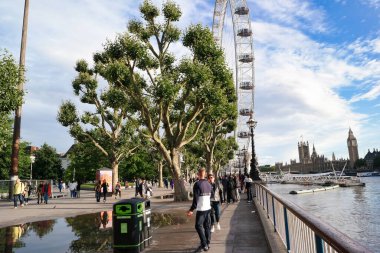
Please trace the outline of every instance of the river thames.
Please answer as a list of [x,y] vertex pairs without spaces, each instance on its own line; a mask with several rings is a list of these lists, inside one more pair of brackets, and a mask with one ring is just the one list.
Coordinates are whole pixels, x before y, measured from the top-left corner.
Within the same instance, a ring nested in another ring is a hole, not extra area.
[[293,195],[288,193],[292,190],[306,189],[309,186],[305,186],[290,184],[268,184],[267,187],[271,190],[281,195],[307,211],[318,217],[326,223],[336,228],[374,252],[380,252],[380,177],[368,177],[360,179],[367,185],[364,187],[355,186],[357,187],[339,188],[323,192],[300,194]]

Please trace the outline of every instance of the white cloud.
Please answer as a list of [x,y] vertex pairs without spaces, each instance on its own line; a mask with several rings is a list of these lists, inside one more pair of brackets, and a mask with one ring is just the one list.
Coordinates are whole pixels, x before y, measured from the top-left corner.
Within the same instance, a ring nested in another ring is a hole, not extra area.
[[313,40],[298,30],[264,22],[254,22],[256,58],[255,64],[256,68],[256,111],[259,124],[257,128],[257,139],[258,155],[264,157],[277,149],[278,154],[274,155],[279,161],[289,161],[289,159],[298,158],[296,145],[299,140],[299,136],[303,135],[305,140],[315,143],[318,152],[330,157],[332,151],[339,157],[347,158],[345,142],[349,125],[355,129],[357,134],[361,132],[362,124],[368,116],[353,112],[349,102],[340,96],[337,92],[342,87],[351,86],[353,81],[369,78],[373,72],[366,69],[371,65],[370,59],[359,64],[351,62],[351,53],[340,48],[319,43]]
[[251,4],[257,7],[257,10],[256,8],[252,10],[255,16],[261,17],[265,17],[266,20],[270,20],[276,23],[292,27],[306,29],[310,31],[319,32],[324,32],[327,30],[327,26],[325,22],[325,13],[322,9],[318,9],[316,6],[312,6],[309,1],[295,0],[289,0],[285,1],[279,0],[248,0]]
[[378,84],[373,86],[370,90],[363,94],[360,94],[356,95],[352,98],[351,98],[350,102],[357,102],[361,100],[367,100],[371,101],[376,99],[376,98],[380,97],[380,83]]
[[371,6],[369,7],[377,8],[375,9],[380,8],[380,0],[361,0],[362,3]]

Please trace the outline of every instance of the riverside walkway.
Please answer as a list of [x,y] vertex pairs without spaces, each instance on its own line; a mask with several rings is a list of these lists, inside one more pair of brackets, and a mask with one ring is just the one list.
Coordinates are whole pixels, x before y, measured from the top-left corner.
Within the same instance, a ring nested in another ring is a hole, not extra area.
[[[212,233],[212,240],[209,252],[241,252],[239,253],[249,252],[262,253],[271,252],[267,243],[264,230],[261,224],[257,211],[252,203],[248,204],[242,195],[242,201],[235,204],[223,205],[220,224],[222,229]],[[2,227],[29,222],[53,219],[78,215],[83,214],[100,212],[106,210],[112,210],[112,204],[120,200],[115,200],[114,197],[109,197],[106,203],[96,203],[93,191],[81,191],[81,198],[70,198],[66,197],[53,199],[49,199],[49,204],[43,204],[37,205],[36,200],[31,200],[29,205],[18,209],[13,209],[13,202],[5,201],[0,201],[0,227]],[[171,190],[154,188],[155,198],[151,199],[152,213],[173,213],[183,218],[183,222],[173,225],[163,226],[153,231],[153,242],[150,248],[146,248],[144,252],[166,252],[170,253],[179,252],[194,252],[199,245],[199,239],[194,227],[195,221],[195,217],[186,218],[186,213],[192,202],[174,202],[170,200],[158,198],[172,193]],[[134,189],[127,189],[122,192],[124,198],[130,198],[134,196]]]

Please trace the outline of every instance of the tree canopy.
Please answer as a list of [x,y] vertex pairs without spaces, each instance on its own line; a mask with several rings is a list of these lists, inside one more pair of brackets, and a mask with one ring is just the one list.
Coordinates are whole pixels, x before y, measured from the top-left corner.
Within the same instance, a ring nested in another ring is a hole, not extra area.
[[[187,192],[180,183],[181,175],[179,160],[181,149],[192,141],[197,135],[208,117],[215,112],[215,106],[233,101],[231,94],[235,94],[232,79],[232,75],[225,62],[223,51],[215,43],[211,32],[208,28],[198,25],[190,26],[183,34],[174,24],[181,16],[181,10],[173,1],[164,2],[161,11],[149,1],[144,1],[140,8],[142,20],[131,20],[128,25],[128,31],[119,35],[115,40],[106,42],[103,51],[94,54],[94,67],[92,71],[123,91],[131,106],[135,109],[141,124],[140,132],[153,141],[169,166],[175,183],[175,200],[187,200]],[[170,45],[180,41],[192,54],[179,59],[170,49]],[[161,135],[159,129],[163,130]]]
[[40,149],[35,152],[35,163],[33,164],[33,168],[32,175],[33,173],[33,178],[38,179],[57,179],[62,178],[63,174],[63,170],[61,165],[61,161],[58,154],[54,148],[45,143]]
[[18,84],[21,78],[23,78],[22,72],[20,70],[13,57],[6,51],[0,49],[0,98],[1,96],[0,103],[0,115],[7,115],[11,112],[15,110],[22,102],[23,92],[18,89]]
[[99,82],[97,69],[89,67],[87,62],[83,60],[79,60],[76,65],[76,70],[79,74],[72,83],[74,94],[79,97],[81,102],[92,106],[93,111],[86,111],[80,115],[74,103],[69,101],[64,102],[60,107],[57,118],[62,125],[70,128],[70,134],[78,141],[83,143],[90,142],[106,156],[113,171],[112,178],[112,185],[115,186],[119,178],[118,168],[120,161],[132,153],[138,146],[139,138],[135,130],[137,128],[136,121],[131,118],[134,112],[133,107],[124,93],[114,86],[113,82],[107,82],[106,88],[102,90],[99,89]]

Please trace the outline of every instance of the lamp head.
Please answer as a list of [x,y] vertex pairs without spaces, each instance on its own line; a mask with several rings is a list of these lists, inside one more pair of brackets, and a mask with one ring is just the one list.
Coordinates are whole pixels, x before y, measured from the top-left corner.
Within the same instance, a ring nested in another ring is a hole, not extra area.
[[258,122],[254,120],[252,116],[252,113],[248,121],[247,120],[247,124],[249,127],[254,129],[256,127],[257,123]]

